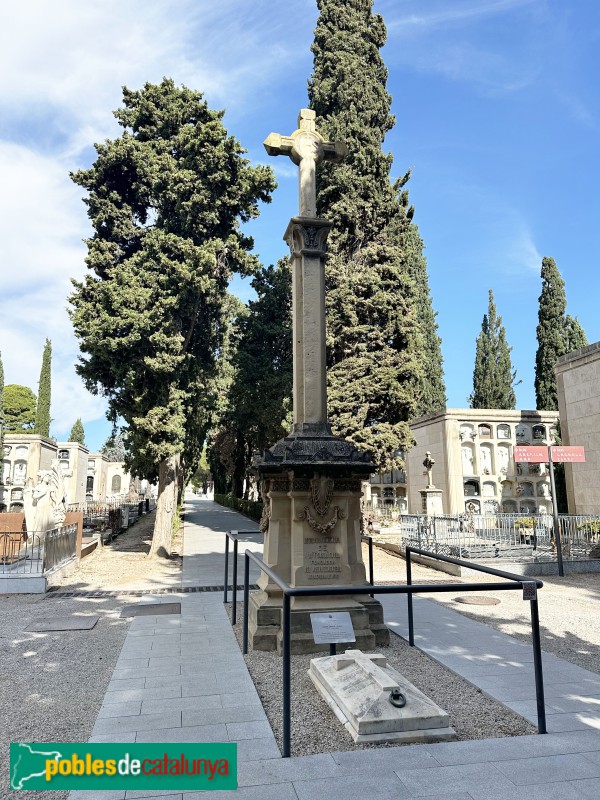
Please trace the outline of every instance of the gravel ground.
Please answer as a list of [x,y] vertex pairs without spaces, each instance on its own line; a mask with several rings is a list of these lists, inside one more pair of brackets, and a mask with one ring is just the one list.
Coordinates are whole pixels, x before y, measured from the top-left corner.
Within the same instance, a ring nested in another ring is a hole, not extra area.
[[[180,559],[166,562],[147,559],[147,553],[154,515],[147,515],[113,543],[84,560],[79,567],[61,581],[61,591],[89,591],[95,588],[115,591],[115,596],[62,598],[54,595],[0,595],[0,798],[18,797],[22,800],[64,800],[68,793],[59,791],[22,791],[17,794],[9,792],[9,742],[14,741],[79,742],[88,740],[126,635],[130,620],[119,617],[122,605],[139,602],[140,596],[130,595],[123,588],[152,590],[165,581],[166,573],[177,581]],[[72,615],[85,616],[98,615],[99,619],[93,630],[37,633],[24,631],[28,624]]]
[[[154,516],[149,514],[114,542],[83,561],[71,574],[59,580],[60,591],[111,590],[119,594],[104,597],[0,596],[0,713],[0,798],[8,798],[8,743],[12,741],[85,741],[89,737],[129,625],[119,617],[121,606],[140,599],[127,591],[152,589],[179,581],[181,558],[155,562],[147,557]],[[460,739],[533,733],[533,727],[488,698],[416,649],[410,649],[395,636],[391,647],[381,649],[392,664],[449,712]],[[543,649],[600,674],[600,627],[597,623],[600,573],[562,578],[546,578],[539,597]],[[295,754],[341,750],[356,746],[325,705],[306,675],[310,656],[294,656],[293,679],[294,720],[300,725],[293,744]],[[459,612],[529,642],[529,608],[517,593],[503,593],[499,605],[491,607],[464,607],[453,600],[454,594],[435,597]],[[251,653],[247,661],[272,725],[279,738],[281,690],[281,659],[271,653]],[[92,631],[33,633],[23,632],[30,622],[75,614],[101,617]],[[375,548],[375,577],[378,582],[404,582],[405,561]],[[415,564],[413,571],[415,581],[457,580],[461,580]],[[64,800],[66,792],[20,792],[22,800]],[[468,576],[467,580],[493,580],[483,576]],[[173,548],[180,551],[180,540]],[[305,702],[309,695],[315,702]]]
[[[589,573],[564,577],[543,577],[544,586],[538,593],[541,640],[543,650],[596,673],[600,673],[600,625],[598,621],[600,594],[600,573]],[[490,593],[501,602],[494,606],[466,606],[456,602],[454,598],[462,595],[446,594],[428,595],[428,599],[433,599],[468,617],[481,621],[528,644],[531,640],[531,628],[529,603],[523,601],[521,591]],[[378,548],[374,548],[374,573],[376,582],[405,582],[405,560]],[[471,571],[460,579],[414,563],[413,568],[413,582],[437,581],[478,582],[487,583],[498,579]],[[368,558],[365,546],[363,557]]]
[[[415,648],[410,648],[404,640],[392,634],[390,646],[379,648],[375,651],[386,656],[390,664],[447,712],[460,740],[467,740],[535,734],[536,728],[518,715],[484,695],[480,691]],[[292,655],[292,751],[295,756],[377,747],[396,746],[398,744],[356,744],[315,689],[307,673],[313,655]],[[273,652],[251,651],[244,658],[257,689],[278,744],[281,750],[282,720],[281,716],[282,690],[282,658]],[[243,617],[243,604],[238,604],[236,636],[241,646],[241,621]]]

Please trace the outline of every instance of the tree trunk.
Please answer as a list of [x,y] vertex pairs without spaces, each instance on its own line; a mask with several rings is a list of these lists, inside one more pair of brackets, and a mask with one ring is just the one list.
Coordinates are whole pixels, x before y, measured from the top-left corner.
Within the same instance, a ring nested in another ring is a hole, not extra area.
[[169,557],[171,549],[173,518],[177,508],[176,500],[177,498],[178,478],[180,455],[176,454],[162,460],[159,466],[159,484],[156,517],[153,538],[150,553],[150,557]]
[[185,492],[185,484],[187,481],[188,471],[186,467],[185,462],[180,460],[177,477],[176,506],[178,507],[183,505]]

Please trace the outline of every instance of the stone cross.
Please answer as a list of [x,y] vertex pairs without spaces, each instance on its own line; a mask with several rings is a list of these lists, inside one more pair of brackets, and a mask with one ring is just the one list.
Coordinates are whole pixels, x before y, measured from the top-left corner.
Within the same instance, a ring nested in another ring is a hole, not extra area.
[[348,153],[346,145],[340,142],[326,142],[323,137],[316,129],[316,113],[310,109],[301,109],[298,119],[298,128],[289,137],[272,132],[263,143],[267,152],[270,156],[287,155],[299,168],[299,216],[309,218],[317,218],[316,203],[316,164],[324,160],[338,162],[343,160]]
[[366,654],[359,650],[346,650],[344,654],[332,657],[332,665],[335,670],[339,671],[349,666],[355,665],[363,672],[377,685],[384,691],[389,691],[398,686],[397,682],[386,673],[382,668],[387,665],[387,661],[386,657],[380,654]]

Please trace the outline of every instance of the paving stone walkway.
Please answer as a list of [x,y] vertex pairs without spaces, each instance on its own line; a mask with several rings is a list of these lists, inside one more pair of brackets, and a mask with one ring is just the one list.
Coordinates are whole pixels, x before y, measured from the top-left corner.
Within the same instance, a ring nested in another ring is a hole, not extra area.
[[[181,616],[134,617],[90,741],[144,742],[209,741],[237,741],[239,762],[237,791],[155,794],[148,792],[72,792],[71,800],[125,800],[149,797],[176,800],[338,800],[414,800],[522,800],[598,800],[600,793],[600,677],[544,653],[550,731],[548,735],[407,746],[282,759],[235,639],[222,602],[222,592],[202,592],[142,598],[154,602],[181,600]],[[415,598],[415,622],[418,646],[485,691],[531,719],[532,687],[531,649],[513,639],[428,600]],[[195,499],[187,503],[183,577],[183,586],[218,586],[223,584],[224,530],[255,528],[248,520],[205,499]],[[385,596],[386,620],[392,629],[404,635],[406,615],[403,598]]]

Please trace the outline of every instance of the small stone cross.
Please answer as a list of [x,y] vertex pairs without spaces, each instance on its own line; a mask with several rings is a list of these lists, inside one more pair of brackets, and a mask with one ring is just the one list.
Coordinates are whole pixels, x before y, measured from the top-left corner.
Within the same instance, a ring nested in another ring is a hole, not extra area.
[[298,119],[298,128],[289,136],[271,133],[263,143],[267,152],[270,156],[288,155],[294,163],[299,166],[299,213],[300,217],[316,218],[316,164],[324,160],[339,162],[345,158],[348,152],[346,145],[340,142],[326,142],[316,129],[316,113],[310,109],[301,109]]

